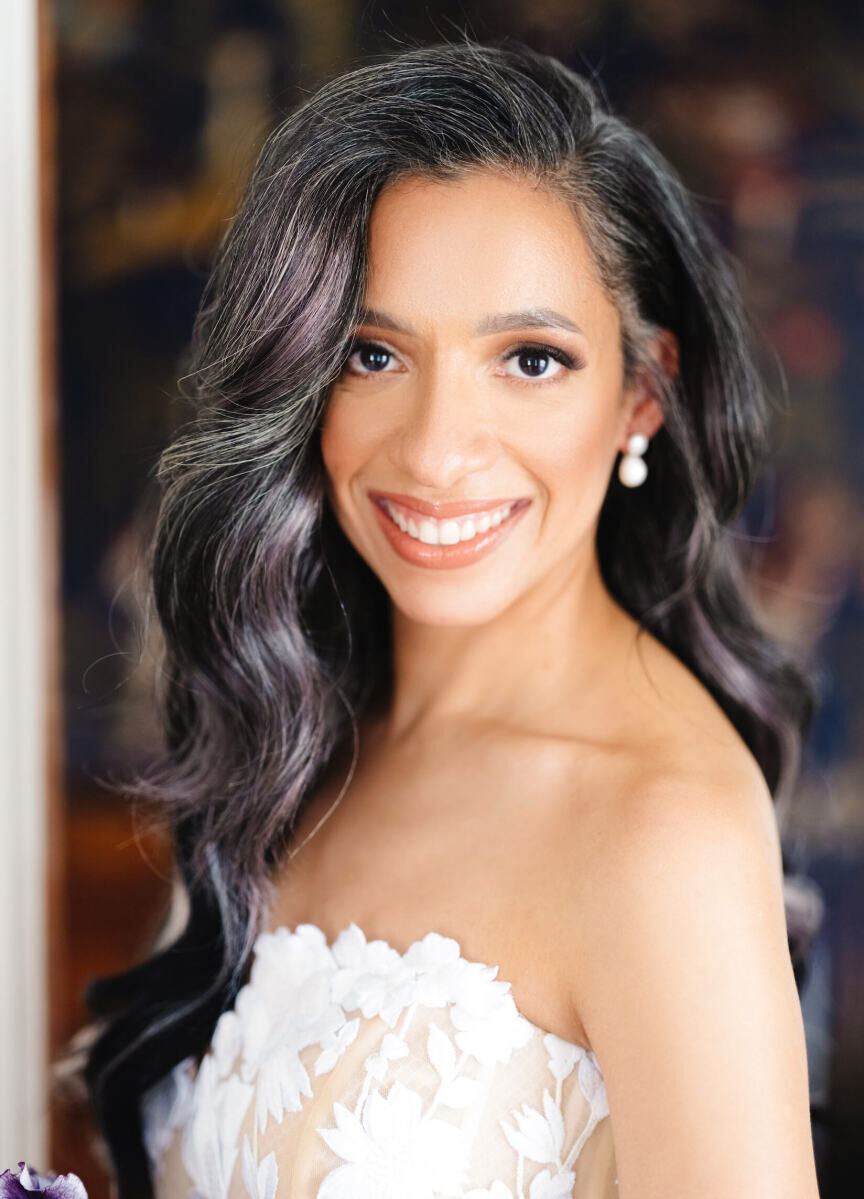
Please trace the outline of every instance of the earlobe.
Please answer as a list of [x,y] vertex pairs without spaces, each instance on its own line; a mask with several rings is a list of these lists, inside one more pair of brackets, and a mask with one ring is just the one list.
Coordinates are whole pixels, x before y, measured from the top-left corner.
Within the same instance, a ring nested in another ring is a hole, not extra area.
[[662,424],[664,419],[662,407],[656,396],[643,390],[640,397],[631,409],[619,448],[622,453],[626,453],[629,440],[634,434],[643,434],[649,441]]
[[631,418],[631,433],[638,431],[643,433],[650,439],[663,423],[664,417],[662,407],[657,397],[652,394],[644,395],[634,409]]
[[625,433],[625,444],[620,446],[622,455],[618,464],[618,478],[623,485],[629,488],[638,487],[646,480],[648,468],[643,456],[648,448],[652,437],[663,422],[664,417],[662,407],[656,396],[644,386],[639,389],[639,396],[630,412]]
[[[637,391],[637,397],[631,407],[622,443],[618,446],[622,453],[626,454],[628,441],[635,433],[643,434],[649,441],[664,421],[663,408],[652,387],[649,379],[645,379],[644,374]],[[657,332],[651,342],[650,355],[670,380],[676,379],[680,371],[680,355],[678,339],[671,330],[664,328]]]

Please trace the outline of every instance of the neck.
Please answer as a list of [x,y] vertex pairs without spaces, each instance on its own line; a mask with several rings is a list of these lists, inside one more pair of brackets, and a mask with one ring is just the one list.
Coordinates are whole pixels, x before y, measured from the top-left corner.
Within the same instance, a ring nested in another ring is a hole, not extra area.
[[575,704],[591,704],[599,685],[627,646],[626,632],[636,625],[614,600],[603,583],[594,553],[578,572],[568,565],[566,576],[548,576],[492,620],[473,626],[436,626],[412,621],[396,608],[393,612],[393,698],[383,732],[388,739],[399,740],[408,733],[433,734],[448,726],[492,722],[519,727],[554,729],[561,716],[572,717]]

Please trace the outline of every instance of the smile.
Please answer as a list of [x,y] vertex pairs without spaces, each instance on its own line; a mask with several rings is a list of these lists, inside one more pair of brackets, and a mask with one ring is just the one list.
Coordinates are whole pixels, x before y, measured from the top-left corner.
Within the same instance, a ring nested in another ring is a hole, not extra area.
[[382,507],[403,532],[425,544],[436,545],[451,545],[472,540],[478,535],[498,526],[508,516],[515,505],[515,501],[489,512],[483,512],[460,519],[446,519],[440,520],[427,516],[416,516],[407,509],[388,500],[381,500]]
[[531,503],[531,499],[516,499],[490,509],[441,519],[417,511],[383,496],[370,496],[381,526],[392,548],[404,559],[412,564],[436,568],[450,568],[471,564],[492,552],[505,539]]

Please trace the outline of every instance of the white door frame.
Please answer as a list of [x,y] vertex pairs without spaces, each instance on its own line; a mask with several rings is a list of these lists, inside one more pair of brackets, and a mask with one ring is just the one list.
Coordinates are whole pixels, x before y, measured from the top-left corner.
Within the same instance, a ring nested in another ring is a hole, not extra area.
[[47,419],[43,314],[42,210],[40,190],[39,23],[46,10],[35,0],[0,0],[0,292],[0,680],[0,1131],[0,1171],[25,1160],[38,1170],[48,1170],[48,1098],[49,1008],[47,991],[48,833],[49,790],[52,785],[50,718],[58,699],[51,677],[56,611],[53,519],[54,507],[45,459],[52,432]]

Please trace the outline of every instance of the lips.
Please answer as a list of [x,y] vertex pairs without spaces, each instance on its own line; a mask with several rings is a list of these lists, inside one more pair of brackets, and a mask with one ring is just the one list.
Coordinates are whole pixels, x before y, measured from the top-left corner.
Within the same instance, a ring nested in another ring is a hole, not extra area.
[[403,493],[393,493],[369,489],[368,493],[373,502],[388,500],[412,510],[421,516],[427,516],[437,520],[442,520],[490,512],[514,503],[513,497],[505,497],[496,499],[447,501],[428,501]]
[[[438,569],[467,566],[489,555],[508,537],[531,504],[528,498],[490,502],[485,500],[479,509],[474,501],[459,501],[459,506],[469,514],[459,523],[451,514],[438,519],[395,500],[397,493],[368,493],[370,497],[379,525],[392,549],[404,560],[412,565]],[[462,526],[461,531],[468,534],[467,539],[452,540],[450,535],[443,543],[425,540],[433,521],[452,535],[458,523]],[[472,514],[479,514],[478,528],[466,529],[472,522]],[[405,512],[416,514],[405,528]],[[506,516],[499,518],[501,510],[506,510]],[[455,502],[450,508],[451,513],[456,506]]]

